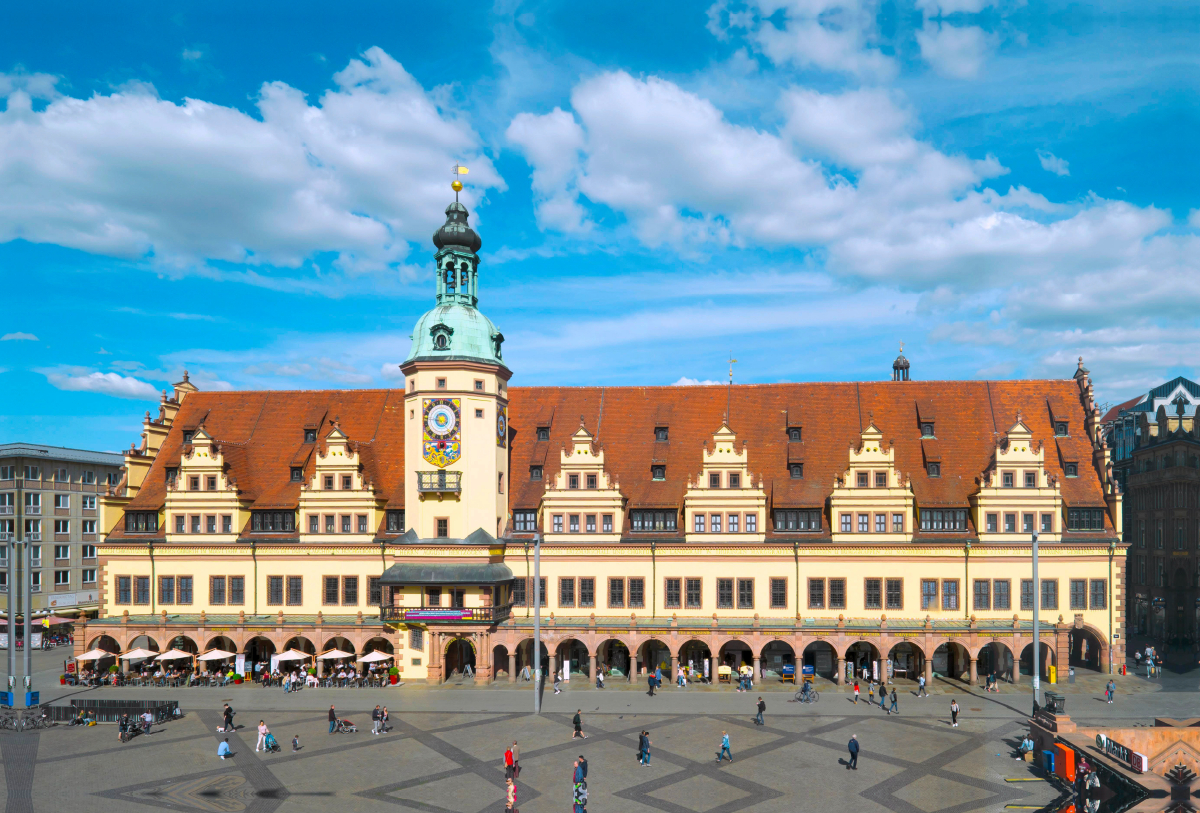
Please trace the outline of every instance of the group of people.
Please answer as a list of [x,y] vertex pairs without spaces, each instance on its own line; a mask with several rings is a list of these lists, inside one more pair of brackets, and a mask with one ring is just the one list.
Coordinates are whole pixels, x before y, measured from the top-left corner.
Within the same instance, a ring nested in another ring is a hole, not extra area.
[[148,708],[139,717],[130,718],[129,714],[123,714],[118,722],[119,742],[124,743],[136,733],[140,732],[148,735],[154,719],[153,713]]
[[[898,697],[894,684],[889,697],[887,687],[881,684],[879,688],[879,707],[890,715],[892,713],[899,713],[898,706]],[[876,686],[874,681],[868,680],[868,697],[867,701],[869,705],[875,705]],[[855,680],[853,685],[854,703],[858,705],[861,689],[859,681]],[[922,676],[919,682],[919,697],[924,691],[924,681]]]
[[1161,677],[1162,667],[1162,657],[1157,652],[1156,648],[1152,646],[1147,646],[1144,651],[1144,656],[1142,650],[1136,650],[1134,654],[1135,662],[1140,665],[1144,665],[1147,678]]

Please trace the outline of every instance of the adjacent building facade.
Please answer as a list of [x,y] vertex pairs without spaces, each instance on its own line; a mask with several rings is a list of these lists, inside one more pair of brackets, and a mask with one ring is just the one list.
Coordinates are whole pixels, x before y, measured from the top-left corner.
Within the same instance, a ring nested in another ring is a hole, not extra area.
[[[145,422],[142,443],[126,455],[126,477],[102,502],[102,617],[89,623],[77,646],[125,650],[135,642],[197,650],[219,647],[246,654],[249,662],[288,648],[389,651],[406,679],[439,681],[470,663],[480,678],[512,680],[531,661],[533,602],[543,607],[544,664],[591,676],[598,667],[629,677],[656,666],[709,671],[748,662],[772,672],[803,664],[840,681],[851,666],[907,677],[937,673],[970,680],[990,671],[1017,681],[1030,660],[1033,592],[1042,604],[1043,663],[1106,669],[1123,659],[1124,547],[1121,494],[1113,478],[1086,369],[1063,381],[912,382],[906,358],[889,381],[696,387],[510,387],[502,334],[479,310],[479,239],[456,202],[436,235],[437,302],[416,324],[402,390],[201,393],[185,377]],[[1030,541],[1036,531],[1041,542],[1040,585],[1030,579]]]
[[31,587],[33,611],[48,610],[67,616],[79,611],[96,611],[99,606],[99,561],[96,548],[100,538],[98,501],[108,488],[122,481],[123,455],[22,443],[0,444],[0,608],[9,608],[8,559],[12,542],[27,541],[32,547]]
[[1129,622],[1133,632],[1163,640],[1195,640],[1200,630],[1200,428],[1196,421],[1197,405],[1200,401],[1200,385],[1179,376],[1138,397],[1112,408],[1103,418],[1105,441],[1112,451],[1113,476],[1125,494],[1124,537],[1129,545],[1128,568],[1131,599]]

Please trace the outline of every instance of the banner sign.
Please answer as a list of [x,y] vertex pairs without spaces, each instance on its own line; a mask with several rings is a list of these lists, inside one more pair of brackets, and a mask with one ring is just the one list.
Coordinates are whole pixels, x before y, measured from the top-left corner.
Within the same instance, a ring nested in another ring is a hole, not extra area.
[[446,608],[444,609],[418,609],[406,610],[404,614],[405,621],[427,622],[434,621],[463,621],[471,619],[471,610],[467,608]]
[[1120,744],[1103,734],[1097,734],[1096,739],[1097,746],[1112,758],[1127,765],[1135,772],[1144,773],[1148,770],[1148,758],[1143,754],[1133,751],[1127,747]]

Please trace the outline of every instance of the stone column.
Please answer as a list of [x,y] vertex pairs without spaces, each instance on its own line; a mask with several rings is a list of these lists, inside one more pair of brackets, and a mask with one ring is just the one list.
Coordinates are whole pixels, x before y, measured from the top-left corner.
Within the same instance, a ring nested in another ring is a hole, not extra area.
[[973,686],[977,684],[977,660],[974,656],[970,658],[969,673],[969,685]]
[[548,671],[550,679],[550,684],[552,685],[555,679],[557,666],[556,661],[556,652],[549,652],[548,665]]
[[1020,680],[1019,657],[1014,657],[1012,661],[1011,676],[1011,682],[1014,684],[1018,684]]
[[845,678],[845,668],[846,662],[844,657],[837,657],[837,665],[835,675],[835,684],[840,686],[844,684]]
[[757,656],[753,658],[754,682],[761,682],[762,678],[760,676],[761,674],[760,669],[761,659]]
[[678,682],[679,670],[679,659],[677,655],[672,655],[670,663],[670,680],[674,682]]
[[927,690],[932,687],[933,674],[932,667],[932,658],[926,658],[924,662],[924,672]]
[[594,683],[597,676],[597,658],[594,653],[589,655],[588,679]]
[[516,653],[514,651],[509,653],[508,658],[508,682],[512,683],[516,681],[517,677],[516,662]]

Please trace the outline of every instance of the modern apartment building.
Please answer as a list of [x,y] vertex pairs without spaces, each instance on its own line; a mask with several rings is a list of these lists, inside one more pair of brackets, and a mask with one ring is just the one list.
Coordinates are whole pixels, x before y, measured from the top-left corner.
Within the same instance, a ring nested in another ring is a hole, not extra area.
[[32,579],[33,609],[65,614],[96,609],[98,601],[98,498],[123,478],[123,455],[23,443],[0,444],[0,608],[8,609],[9,586],[7,568],[11,542],[22,539],[32,544]]

